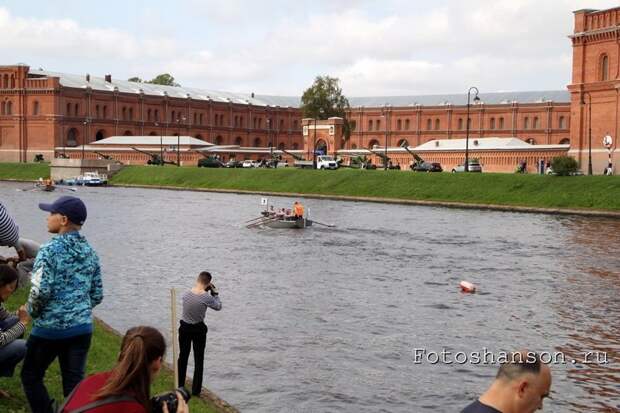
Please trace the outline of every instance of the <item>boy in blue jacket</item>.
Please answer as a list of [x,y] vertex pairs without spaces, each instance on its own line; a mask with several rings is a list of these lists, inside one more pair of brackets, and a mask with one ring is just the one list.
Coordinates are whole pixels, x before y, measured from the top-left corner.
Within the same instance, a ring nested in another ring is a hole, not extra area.
[[56,235],[47,243],[41,246],[33,267],[30,293],[28,298],[27,309],[33,319],[33,328],[27,343],[27,348],[21,375],[23,387],[32,411],[36,413],[53,411],[52,402],[43,381],[47,368],[58,356],[61,372],[64,396],[66,397],[84,377],[86,360],[90,345],[93,328],[92,319],[92,308],[102,302],[103,292],[99,259],[93,249],[79,232],[87,217],[86,205],[78,198],[64,195],[51,204],[39,204],[39,208],[50,213],[47,219],[48,232]]

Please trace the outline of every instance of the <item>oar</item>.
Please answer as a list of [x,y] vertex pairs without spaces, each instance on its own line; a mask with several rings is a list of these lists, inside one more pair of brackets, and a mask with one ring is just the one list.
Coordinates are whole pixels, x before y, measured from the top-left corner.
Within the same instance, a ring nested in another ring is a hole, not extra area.
[[316,224],[328,227],[335,227],[335,225],[322,223],[314,220],[311,222],[314,224]]
[[260,221],[255,222],[245,226],[247,227],[245,228],[251,228],[259,226],[264,224],[265,223],[277,220],[279,218],[277,217],[266,217],[266,218]]
[[68,191],[77,192],[77,188],[65,187],[59,187],[57,186],[54,188],[63,190]]
[[261,216],[247,221],[244,223],[249,223],[253,221],[260,220],[266,218],[265,216]]

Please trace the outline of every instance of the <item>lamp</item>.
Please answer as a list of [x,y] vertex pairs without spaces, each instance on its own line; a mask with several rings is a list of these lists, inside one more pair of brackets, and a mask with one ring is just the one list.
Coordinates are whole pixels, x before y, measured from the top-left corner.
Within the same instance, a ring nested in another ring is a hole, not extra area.
[[466,129],[466,139],[465,158],[464,171],[469,173],[469,158],[468,143],[469,139],[470,121],[470,102],[471,92],[475,90],[474,103],[477,103],[481,100],[478,96],[479,92],[477,88],[472,86],[468,91],[467,106]]

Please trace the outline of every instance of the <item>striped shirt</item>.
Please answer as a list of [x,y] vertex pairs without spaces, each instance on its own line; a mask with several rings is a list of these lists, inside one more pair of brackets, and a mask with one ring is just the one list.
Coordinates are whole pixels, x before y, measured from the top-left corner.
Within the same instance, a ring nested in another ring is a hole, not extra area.
[[[0,330],[0,348],[12,342],[25,333],[25,325],[19,321],[8,329],[4,330]],[[0,322],[6,319],[12,315],[4,308],[4,304],[0,302]]]
[[11,247],[15,245],[18,241],[19,237],[19,231],[18,227],[15,222],[7,212],[4,206],[0,202],[0,246],[7,246]]
[[219,296],[212,296],[208,293],[197,294],[191,291],[188,291],[182,296],[183,306],[182,320],[187,323],[192,324],[196,324],[204,321],[206,311],[208,306],[209,307],[217,311],[221,310],[222,306]]

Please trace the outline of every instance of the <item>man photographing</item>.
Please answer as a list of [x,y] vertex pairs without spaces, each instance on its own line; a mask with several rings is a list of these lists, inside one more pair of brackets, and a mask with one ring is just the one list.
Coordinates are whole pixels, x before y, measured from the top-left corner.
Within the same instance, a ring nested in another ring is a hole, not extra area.
[[202,389],[203,369],[206,340],[208,328],[204,321],[206,311],[208,307],[220,312],[222,306],[218,291],[212,282],[212,277],[209,272],[203,271],[198,276],[194,287],[182,296],[183,310],[179,330],[179,344],[180,350],[178,362],[178,381],[180,386],[184,386],[186,379],[187,365],[191,346],[193,346],[195,365],[192,384],[192,395],[200,395]]

